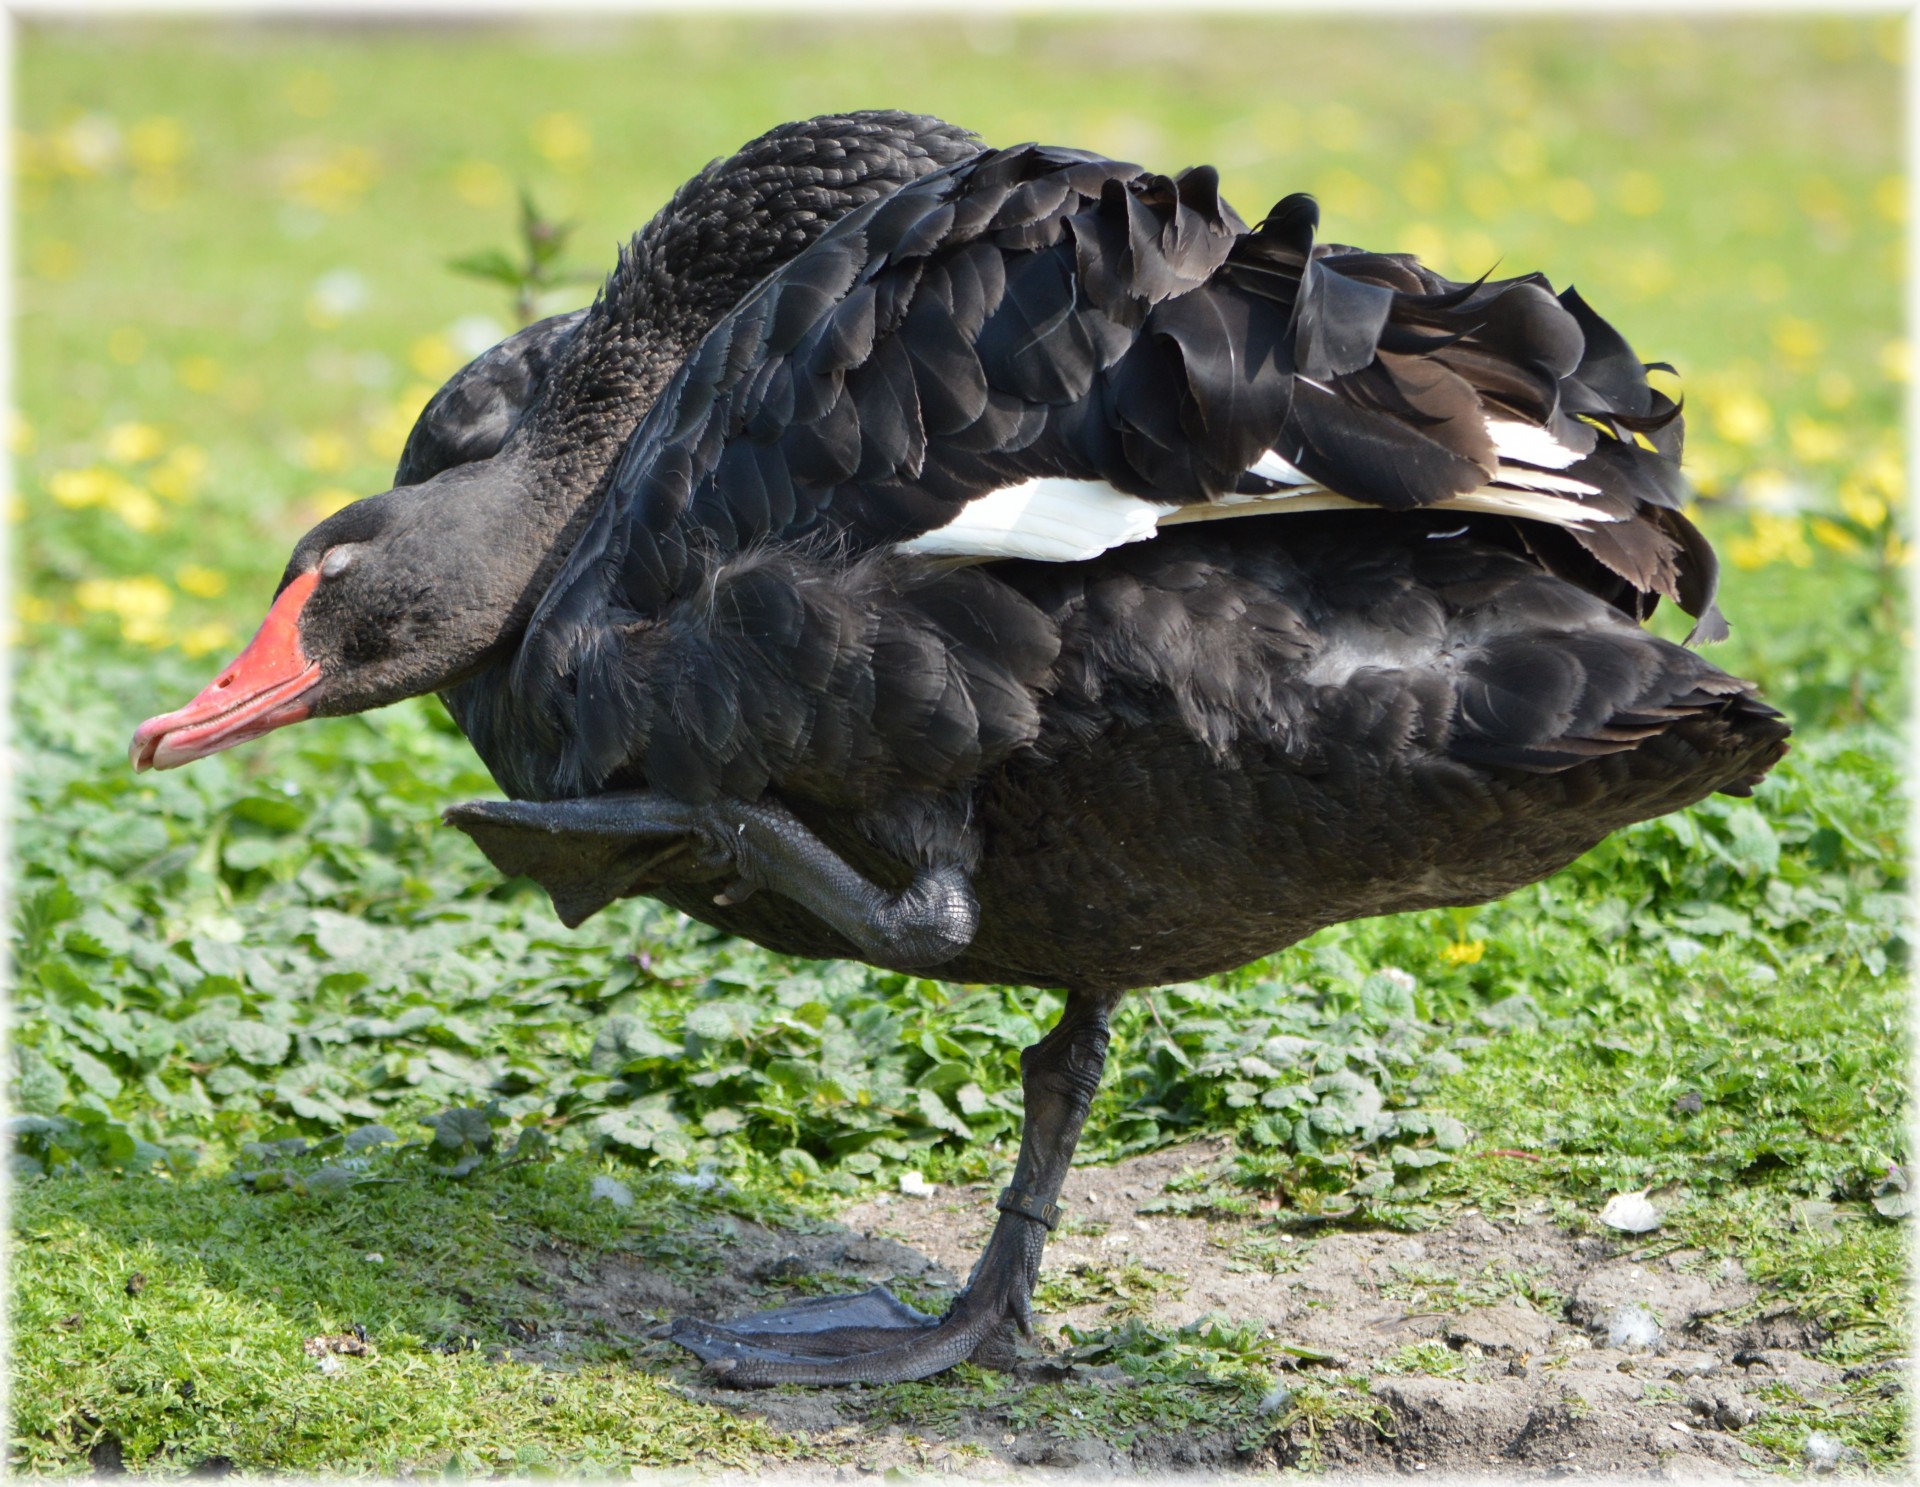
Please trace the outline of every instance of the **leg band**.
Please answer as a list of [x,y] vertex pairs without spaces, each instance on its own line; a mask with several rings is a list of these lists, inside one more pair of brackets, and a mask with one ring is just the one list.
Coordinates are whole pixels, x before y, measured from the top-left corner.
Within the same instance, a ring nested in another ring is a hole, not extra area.
[[1057,1227],[1062,1211],[1059,1205],[1049,1202],[1042,1202],[1036,1195],[1016,1186],[1009,1186],[998,1196],[997,1207],[1002,1211],[1014,1213],[1040,1223],[1050,1231]]

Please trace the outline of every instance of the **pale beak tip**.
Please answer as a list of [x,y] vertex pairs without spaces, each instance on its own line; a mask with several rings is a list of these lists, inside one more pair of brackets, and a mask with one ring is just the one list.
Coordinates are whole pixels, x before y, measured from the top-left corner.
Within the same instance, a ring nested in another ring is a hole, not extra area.
[[160,719],[149,720],[136,729],[129,746],[128,755],[129,764],[136,775],[161,767],[156,759],[166,730],[154,726]]

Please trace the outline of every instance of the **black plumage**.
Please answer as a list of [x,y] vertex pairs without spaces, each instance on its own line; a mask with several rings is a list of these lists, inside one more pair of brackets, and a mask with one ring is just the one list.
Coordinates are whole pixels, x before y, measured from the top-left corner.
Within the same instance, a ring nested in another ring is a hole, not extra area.
[[1640,626],[1663,596],[1719,635],[1713,552],[1683,514],[1680,412],[1585,300],[1536,276],[1458,285],[1403,256],[1319,244],[1312,200],[1293,195],[1248,229],[1203,167],[1170,178],[1082,152],[1028,145],[994,152],[938,121],[874,113],[783,126],[695,178],[629,248],[592,309],[529,329],[460,372],[422,414],[392,490],[329,519],[298,546],[263,637],[200,701],[141,728],[135,763],[175,764],[285,722],[437,689],[511,800],[450,812],[502,868],[541,880],[569,925],[622,895],[651,894],[725,930],[801,955],[861,958],[950,977],[1066,987],[1062,1024],[1026,1058],[1029,1126],[995,1237],[969,1291],[939,1323],[869,1298],[725,1330],[688,1325],[679,1335],[737,1382],[915,1378],[964,1357],[995,1358],[1025,1314],[1040,1250],[1121,991],[1232,967],[1351,917],[1486,900],[1550,873],[1618,827],[1756,782],[1785,749],[1786,724],[1744,684]]

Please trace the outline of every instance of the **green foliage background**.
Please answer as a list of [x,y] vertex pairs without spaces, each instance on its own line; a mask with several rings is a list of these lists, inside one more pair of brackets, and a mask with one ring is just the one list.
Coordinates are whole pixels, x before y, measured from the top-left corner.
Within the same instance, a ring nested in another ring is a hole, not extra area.
[[[1897,1284],[1905,1106],[1902,591],[1900,25],[1895,19],[1162,21],[594,18],[531,27],[38,22],[21,32],[17,96],[16,738],[14,1072],[23,1222],[49,1235],[128,1199],[105,1173],[157,1169],[204,1198],[255,1141],[335,1136],[376,1121],[414,1141],[446,1106],[488,1106],[490,1124],[550,1137],[576,1175],[597,1165],[724,1172],[746,1193],[824,1198],[919,1167],[942,1179],[985,1177],[1009,1160],[1018,1113],[1013,1052],[1046,1028],[1055,998],[786,961],[633,903],[566,933],[528,884],[502,885],[438,809],[492,787],[435,703],[303,726],[172,775],[132,777],[122,751],[135,721],[189,697],[253,628],[297,534],[343,500],[384,488],[410,420],[441,377],[512,324],[505,294],[446,265],[511,239],[518,185],[575,227],[568,256],[594,270],[693,169],[782,118],[884,104],[944,114],[999,143],[1042,137],[1172,168],[1212,160],[1246,216],[1294,188],[1319,194],[1329,237],[1420,253],[1456,276],[1541,268],[1598,304],[1644,354],[1681,368],[1703,521],[1731,560],[1724,603],[1737,631],[1715,660],[1760,681],[1798,725],[1797,749],[1762,793],[1628,831],[1552,881],[1483,910],[1346,926],[1242,973],[1133,1000],[1084,1150],[1095,1160],[1209,1130],[1238,1136],[1237,1166],[1191,1202],[1226,1205],[1276,1193],[1290,1212],[1420,1222],[1447,1203],[1553,1200],[1570,1219],[1617,1190],[1666,1184],[1681,1228],[1818,1298],[1844,1357],[1879,1356],[1903,1339]],[[82,1397],[27,1364],[15,1403],[24,1460],[72,1462]],[[410,1461],[403,1423],[389,1439],[248,1446],[256,1465]],[[1863,1226],[1845,1261],[1787,1220],[1811,1202]],[[16,1260],[56,1307],[74,1261]]]

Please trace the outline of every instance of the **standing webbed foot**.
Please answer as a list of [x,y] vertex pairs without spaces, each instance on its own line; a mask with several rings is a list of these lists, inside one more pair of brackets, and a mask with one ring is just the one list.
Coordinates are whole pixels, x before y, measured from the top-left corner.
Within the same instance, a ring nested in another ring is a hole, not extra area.
[[680,1317],[667,1336],[699,1356],[718,1381],[737,1387],[764,1387],[787,1382],[821,1385],[900,1382],[924,1378],[970,1359],[995,1367],[1011,1363],[1015,1335],[1031,1335],[1030,1298],[1046,1231],[1039,1223],[1008,1213],[1002,1218],[967,1287],[941,1318],[921,1313],[879,1286],[852,1296],[815,1297],[722,1324]]
[[1015,1335],[1032,1336],[1031,1300],[1047,1235],[1060,1219],[1057,1200],[1103,1067],[1108,1040],[1108,1015],[1118,996],[1073,992],[1055,1028],[1020,1055],[1026,1117],[1011,1183],[999,1198],[1000,1217],[965,1289],[942,1318],[930,1318],[878,1288],[857,1296],[811,1299],[725,1324],[682,1318],[674,1323],[668,1337],[695,1352],[719,1380],[740,1388],[791,1382],[821,1385],[900,1382],[927,1377],[968,1359],[991,1366],[1010,1365]]

